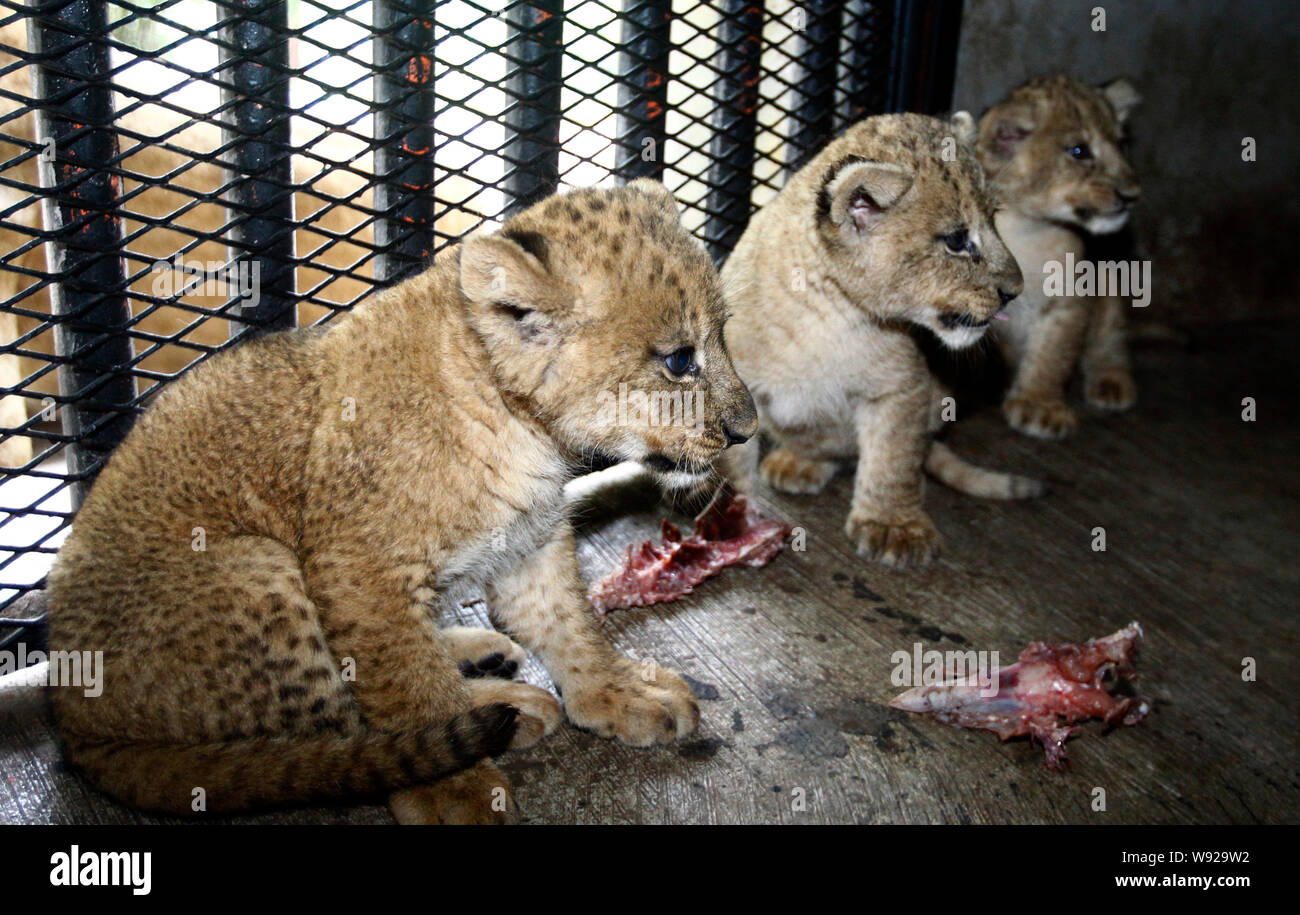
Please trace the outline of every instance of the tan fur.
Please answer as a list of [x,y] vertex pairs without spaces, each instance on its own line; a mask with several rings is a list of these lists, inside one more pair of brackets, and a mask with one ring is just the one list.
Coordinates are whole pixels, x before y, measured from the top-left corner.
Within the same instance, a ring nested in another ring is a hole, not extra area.
[[[756,473],[779,490],[818,493],[834,475],[838,460],[858,456],[853,502],[845,529],[862,554],[897,567],[925,564],[936,555],[940,537],[922,507],[922,467],[931,443],[927,433],[937,391],[924,359],[907,328],[916,323],[931,329],[952,348],[976,343],[1004,299],[1021,292],[1020,272],[992,225],[992,204],[972,147],[974,122],[961,112],[951,122],[917,115],[883,115],[856,124],[793,177],[779,194],[753,218],[722,273],[732,316],[726,331],[737,367],[759,404],[762,427],[776,447],[759,463],[756,441],[727,459],[728,472],[742,487]],[[1030,482],[969,468],[945,448],[930,468],[943,479],[987,493],[991,481],[1000,480],[1008,497],[1037,491]],[[975,249],[952,252],[941,238],[964,228]]]
[[[996,225],[1025,273],[1025,293],[1008,307],[1012,320],[996,328],[996,340],[1017,371],[1003,411],[1013,428],[1039,438],[1061,438],[1077,427],[1077,416],[1065,401],[1064,390],[1076,364],[1082,361],[1087,403],[1101,409],[1128,409],[1137,400],[1124,340],[1124,301],[1109,295],[1090,298],[1045,295],[1044,263],[1064,261],[1068,252],[1078,261],[1085,259],[1083,231],[1099,234],[1118,231],[1126,221],[1130,205],[1140,194],[1138,182],[1120,147],[1125,119],[1140,97],[1128,82],[1120,79],[1098,90],[1064,76],[1034,79],[989,110],[981,120],[978,150],[1000,204]],[[1092,158],[1079,162],[1067,151],[1085,143]]]
[[[325,330],[274,335],[224,353],[167,388],[109,460],[82,508],[49,578],[51,642],[56,649],[105,651],[104,691],[97,699],[63,687],[53,697],[69,758],[105,790],[144,808],[189,814],[192,788],[204,787],[210,813],[366,790],[387,792],[402,821],[498,821],[503,777],[483,757],[538,738],[560,721],[553,697],[532,686],[462,679],[457,663],[488,649],[514,654],[513,643],[433,627],[429,605],[486,588],[493,619],[539,657],[560,689],[570,722],[638,746],[685,736],[697,727],[698,709],[686,682],[661,666],[650,676],[608,644],[584,598],[561,489],[585,457],[658,461],[668,474],[698,480],[724,446],[756,429],[755,410],[722,345],[723,299],[704,249],[681,228],[671,196],[661,185],[641,181],[619,191],[584,191],[546,200],[509,221],[497,235],[469,238],[426,272],[356,308]],[[604,419],[596,405],[622,383],[640,390],[698,388],[707,408],[697,425],[657,426]],[[697,349],[698,373],[670,378],[661,355],[689,344]]]

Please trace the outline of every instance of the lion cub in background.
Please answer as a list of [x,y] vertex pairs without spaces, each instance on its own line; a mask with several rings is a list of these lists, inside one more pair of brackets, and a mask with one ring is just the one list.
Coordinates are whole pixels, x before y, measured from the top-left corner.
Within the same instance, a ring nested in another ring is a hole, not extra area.
[[[457,666],[496,653],[522,659],[520,646],[490,630],[435,628],[430,605],[484,586],[493,618],[539,657],[562,692],[564,711],[575,725],[639,746],[680,738],[696,729],[699,708],[683,678],[660,667],[651,679],[608,643],[583,595],[562,488],[586,458],[645,461],[676,482],[699,483],[720,451],[756,431],[755,409],[722,344],[723,305],[715,271],[703,247],[680,226],[675,203],[663,186],[642,180],[616,191],[581,191],[543,201],[510,220],[496,235],[469,238],[427,271],[363,304],[325,329],[274,335],[223,354],[166,389],[102,469],[48,578],[52,648],[103,651],[103,693],[91,700],[72,687],[53,690],[67,757],[103,790],[139,807],[178,814],[231,812],[264,805],[382,792],[402,822],[486,822],[504,818],[505,777],[486,758],[536,740],[559,725],[561,707],[546,690],[506,680],[464,678]],[[697,424],[617,424],[598,419],[600,397],[624,384],[636,389],[692,388],[703,411]]]
[[1012,320],[998,325],[994,336],[1016,373],[1002,408],[1011,427],[1031,436],[1052,439],[1064,437],[1077,426],[1077,417],[1065,401],[1065,388],[1077,363],[1082,363],[1087,404],[1101,409],[1124,410],[1136,403],[1136,388],[1129,367],[1125,337],[1125,298],[1114,294],[1091,297],[1047,294],[1047,266],[1085,260],[1085,232],[1096,235],[1118,232],[1124,225],[1141,188],[1121,148],[1126,120],[1141,98],[1129,81],[1120,79],[1098,89],[1064,76],[1032,79],[985,113],[980,122],[978,152],[999,203],[996,226],[1025,273],[1025,292],[1007,307]]
[[853,498],[845,529],[863,555],[898,568],[926,564],[936,555],[941,538],[922,506],[923,467],[954,487],[985,497],[1016,498],[1039,494],[1035,481],[973,468],[928,435],[939,394],[924,358],[908,329],[914,323],[930,329],[950,348],[965,348],[979,340],[1001,308],[1022,291],[1021,272],[993,226],[993,204],[974,153],[975,123],[962,111],[948,121],[911,114],[872,117],[853,126],[790,179],[781,192],[754,216],[722,272],[731,318],[727,325],[728,342],[738,371],[758,402],[761,428],[775,446],[758,464],[758,441],[727,457],[727,473],[743,486],[756,471],[774,488],[793,493],[818,493],[836,473],[838,460],[858,456]]

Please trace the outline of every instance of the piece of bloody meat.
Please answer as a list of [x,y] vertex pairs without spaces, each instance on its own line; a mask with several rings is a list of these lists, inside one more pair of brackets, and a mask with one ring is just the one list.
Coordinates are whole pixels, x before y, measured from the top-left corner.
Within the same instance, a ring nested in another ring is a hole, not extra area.
[[766,565],[780,550],[791,529],[783,522],[761,517],[756,506],[745,497],[725,486],[695,520],[693,534],[684,538],[679,529],[667,520],[662,521],[662,543],[647,541],[637,546],[629,547],[621,564],[588,588],[588,599],[599,613],[673,600],[691,592],[696,585],[730,565],[739,564],[755,567]]
[[1062,769],[1067,761],[1065,741],[1079,729],[1073,723],[1099,717],[1109,724],[1135,725],[1150,711],[1147,703],[1123,692],[1138,676],[1136,669],[1137,643],[1143,632],[1135,622],[1109,636],[1079,644],[1030,643],[1013,666],[998,671],[996,694],[984,697],[974,675],[909,689],[891,701],[890,706],[908,711],[930,714],[944,722],[963,727],[989,729],[1004,739],[1028,734],[1043,744],[1049,769]]

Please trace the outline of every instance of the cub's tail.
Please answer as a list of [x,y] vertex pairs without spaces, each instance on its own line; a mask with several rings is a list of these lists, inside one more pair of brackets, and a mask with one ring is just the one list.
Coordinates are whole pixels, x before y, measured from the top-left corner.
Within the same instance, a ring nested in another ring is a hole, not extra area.
[[503,703],[472,708],[444,725],[406,732],[365,731],[339,736],[316,735],[237,739],[225,743],[175,744],[88,740],[74,735],[64,735],[68,757],[99,789],[142,810],[177,815],[227,813],[291,803],[328,800],[357,795],[386,793],[443,778],[503,752],[515,734],[517,709]]
[[1005,500],[1031,498],[1041,496],[1046,490],[1045,485],[1038,480],[1013,474],[985,469],[969,463],[942,442],[936,440],[931,443],[931,447],[925,461],[925,470],[941,482],[963,493],[980,498]]

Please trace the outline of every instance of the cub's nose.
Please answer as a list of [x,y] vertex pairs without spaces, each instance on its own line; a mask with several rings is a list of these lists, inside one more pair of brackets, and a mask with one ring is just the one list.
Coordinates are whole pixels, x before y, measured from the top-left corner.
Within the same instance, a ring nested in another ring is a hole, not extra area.
[[757,409],[752,396],[747,387],[734,375],[720,416],[722,428],[727,440],[727,447],[744,443],[757,433],[758,419]]
[[737,431],[731,424],[724,424],[724,431],[727,437],[728,447],[745,443],[753,436],[753,428]]
[[758,429],[758,416],[756,406],[747,388],[739,384],[736,409],[729,411],[723,420],[722,426],[729,446],[742,444],[755,435]]
[[1140,186],[1134,185],[1129,187],[1115,189],[1115,195],[1121,202],[1125,206],[1131,205],[1139,199],[1141,195]]
[[1004,306],[1016,298],[1019,293],[1017,292],[1012,292],[999,288],[998,291],[998,295],[1001,305]]

